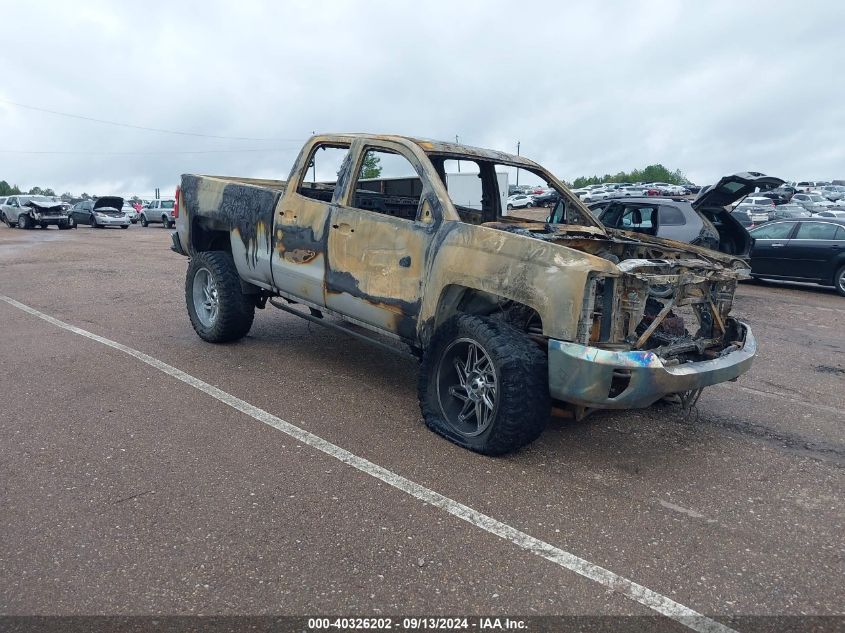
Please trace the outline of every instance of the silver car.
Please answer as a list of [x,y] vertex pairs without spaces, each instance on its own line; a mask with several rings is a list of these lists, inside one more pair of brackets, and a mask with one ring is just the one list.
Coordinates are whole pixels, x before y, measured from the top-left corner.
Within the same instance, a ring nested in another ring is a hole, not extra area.
[[50,225],[56,225],[63,230],[70,227],[67,214],[61,202],[51,197],[40,195],[14,195],[6,197],[0,207],[0,219],[10,227],[16,226],[22,229],[34,228],[38,226],[45,228]]
[[151,223],[161,223],[168,229],[174,226],[175,222],[174,211],[175,200],[170,199],[166,200],[152,200],[148,206],[141,209],[139,220],[142,226],[146,227]]

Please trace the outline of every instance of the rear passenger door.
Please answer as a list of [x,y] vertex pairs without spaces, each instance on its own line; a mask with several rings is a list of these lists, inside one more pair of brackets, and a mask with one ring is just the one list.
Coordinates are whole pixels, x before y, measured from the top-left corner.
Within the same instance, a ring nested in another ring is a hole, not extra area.
[[349,172],[349,158],[351,142],[319,141],[304,149],[292,171],[284,194],[278,203],[274,213],[271,256],[273,286],[283,292],[321,307],[326,305],[325,290],[327,234],[331,211],[340,195],[338,181]]
[[663,238],[686,242],[691,242],[699,234],[701,226],[700,220],[696,222],[696,226],[687,226],[688,221],[682,210],[674,206],[662,204],[658,208],[657,219],[658,217],[658,227],[657,236]]
[[436,224],[435,212],[425,193],[429,186],[425,169],[415,154],[402,144],[388,141],[370,142],[358,141],[353,148],[355,158],[352,176],[340,203],[333,208],[328,237],[326,280],[326,303],[328,307],[370,326],[396,334],[405,339],[415,339],[426,265],[426,255]]
[[799,223],[798,228],[785,250],[784,256],[795,276],[814,281],[829,281],[833,275],[833,262],[843,250],[844,243],[836,238],[840,226],[831,222],[811,221],[804,221]]

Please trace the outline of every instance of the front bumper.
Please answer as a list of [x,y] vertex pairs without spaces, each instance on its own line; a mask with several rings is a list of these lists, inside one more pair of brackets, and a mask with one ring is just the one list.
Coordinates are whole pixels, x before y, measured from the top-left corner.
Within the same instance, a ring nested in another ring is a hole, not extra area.
[[717,359],[666,366],[656,354],[648,351],[617,352],[551,339],[548,346],[550,394],[555,399],[587,407],[617,409],[648,407],[664,396],[705,387],[734,379],[748,371],[757,352],[756,340],[747,324],[737,322],[744,336],[742,348]]
[[130,223],[129,219],[125,216],[119,217],[105,217],[99,216],[95,219],[97,223],[104,226],[128,226]]
[[69,220],[67,215],[58,215],[36,214],[29,214],[35,224],[52,225],[58,225]]

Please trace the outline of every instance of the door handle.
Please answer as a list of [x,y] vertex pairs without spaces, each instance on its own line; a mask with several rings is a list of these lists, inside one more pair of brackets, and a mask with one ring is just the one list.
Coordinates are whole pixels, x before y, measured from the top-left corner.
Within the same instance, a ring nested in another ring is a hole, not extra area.
[[782,247],[785,245],[781,243],[775,243],[771,245],[774,248],[778,247]]

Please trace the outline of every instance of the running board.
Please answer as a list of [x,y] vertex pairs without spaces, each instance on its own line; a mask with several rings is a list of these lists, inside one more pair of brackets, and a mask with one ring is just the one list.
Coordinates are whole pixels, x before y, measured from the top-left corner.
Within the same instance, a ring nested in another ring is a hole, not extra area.
[[322,313],[318,310],[309,307],[310,314],[307,314],[297,309],[282,303],[275,298],[270,298],[269,303],[275,307],[306,320],[354,337],[405,358],[418,361],[417,357],[411,353],[390,345],[373,337],[352,330],[327,320],[322,317]]

